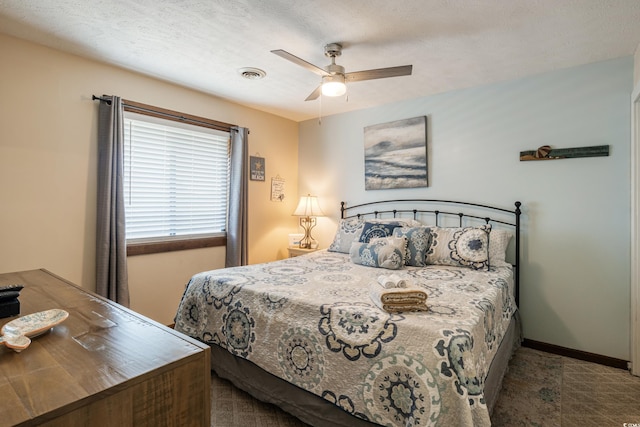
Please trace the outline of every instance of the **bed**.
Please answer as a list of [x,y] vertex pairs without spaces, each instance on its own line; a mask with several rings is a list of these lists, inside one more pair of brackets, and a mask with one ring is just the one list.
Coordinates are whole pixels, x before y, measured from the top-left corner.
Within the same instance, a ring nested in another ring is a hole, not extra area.
[[[487,426],[511,356],[522,340],[518,310],[520,265],[520,202],[512,210],[456,201],[403,199],[352,205],[341,204],[339,225],[330,248],[297,257],[268,263],[195,273],[186,287],[176,315],[175,329],[212,346],[212,370],[259,399],[275,404],[313,426],[431,425]],[[384,311],[372,295],[378,280],[392,274],[427,294],[428,311]],[[402,247],[388,246],[395,242],[405,243]]]

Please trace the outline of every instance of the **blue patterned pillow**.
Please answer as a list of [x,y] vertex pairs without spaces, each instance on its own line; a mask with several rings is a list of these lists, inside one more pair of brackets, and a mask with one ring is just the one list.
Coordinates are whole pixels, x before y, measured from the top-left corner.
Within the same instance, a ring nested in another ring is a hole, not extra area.
[[365,222],[363,219],[355,218],[350,219],[341,219],[333,241],[327,250],[332,252],[349,253],[352,242],[357,242],[361,234]]
[[380,238],[392,236],[394,229],[403,225],[399,222],[388,222],[384,223],[374,222],[365,222],[361,233],[359,238],[359,242],[366,243],[370,242],[371,238]]
[[393,269],[394,270],[402,268],[404,264],[404,247],[395,245],[389,239],[379,239],[369,243],[358,242],[354,242],[351,247],[349,253],[351,261],[356,264],[379,268]]
[[405,265],[421,267],[426,266],[426,255],[429,248],[431,237],[430,228],[423,226],[421,227],[403,227],[395,228],[392,235],[396,237],[401,237],[403,236],[407,238],[407,245],[405,253]]
[[[345,219],[341,219],[338,225],[338,228],[331,244],[327,250],[331,252],[349,253],[352,242],[358,242],[361,236],[365,222],[365,218],[355,217],[353,218]],[[418,221],[411,219],[398,218],[388,219],[376,219],[368,219],[367,222],[375,224],[393,224],[394,226],[398,225],[406,227],[418,226],[421,225]]]
[[479,227],[449,228],[445,228],[435,227],[431,228],[431,235],[432,239],[431,244],[427,252],[426,264],[445,265],[468,267],[478,270],[489,270],[489,236],[491,229],[491,225],[484,225]]

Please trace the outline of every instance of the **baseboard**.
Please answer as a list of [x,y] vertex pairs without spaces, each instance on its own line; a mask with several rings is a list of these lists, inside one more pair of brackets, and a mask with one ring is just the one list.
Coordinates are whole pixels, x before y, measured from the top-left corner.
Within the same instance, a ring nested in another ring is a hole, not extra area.
[[555,345],[532,340],[524,338],[522,345],[529,348],[576,359],[590,362],[621,369],[628,370],[628,361],[573,349]]

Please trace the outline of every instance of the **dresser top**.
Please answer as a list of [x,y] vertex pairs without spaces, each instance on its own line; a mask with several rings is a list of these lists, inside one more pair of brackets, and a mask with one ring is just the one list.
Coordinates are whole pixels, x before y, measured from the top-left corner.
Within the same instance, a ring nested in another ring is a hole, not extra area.
[[[208,350],[208,346],[106,299],[86,291],[45,270],[33,270],[20,272],[0,274],[0,286],[15,284],[25,285],[20,293],[21,315],[52,309],[64,309],[70,314],[68,318],[45,334],[33,338],[29,347],[19,353],[0,344],[0,401],[1,425],[13,425],[58,411],[81,400],[85,403],[114,388],[145,379],[145,375],[172,365],[179,364]],[[15,317],[0,319],[0,327]]]

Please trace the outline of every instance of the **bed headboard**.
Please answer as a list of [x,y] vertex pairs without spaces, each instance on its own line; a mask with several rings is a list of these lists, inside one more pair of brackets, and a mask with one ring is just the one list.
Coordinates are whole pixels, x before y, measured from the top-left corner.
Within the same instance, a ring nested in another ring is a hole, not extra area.
[[414,219],[421,220],[432,217],[436,226],[440,225],[445,221],[450,221],[452,217],[459,227],[473,224],[468,222],[483,222],[487,224],[500,224],[507,227],[513,227],[515,236],[515,259],[514,266],[515,296],[516,303],[519,307],[520,259],[521,217],[521,202],[517,201],[514,203],[515,209],[511,210],[482,204],[447,200],[429,199],[396,199],[363,203],[347,207],[346,202],[341,202],[341,219],[366,217],[381,218],[389,217],[398,218],[410,216]]

